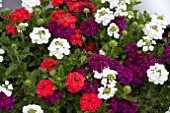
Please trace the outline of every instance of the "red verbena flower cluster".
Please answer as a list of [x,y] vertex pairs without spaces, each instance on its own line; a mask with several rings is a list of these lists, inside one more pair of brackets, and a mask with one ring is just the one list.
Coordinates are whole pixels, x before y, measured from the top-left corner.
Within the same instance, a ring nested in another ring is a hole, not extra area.
[[52,71],[53,66],[58,65],[60,63],[58,62],[57,62],[53,59],[51,58],[47,58],[49,59],[44,59],[41,64],[40,67],[41,68],[44,70],[47,70],[48,72]]
[[92,4],[88,2],[66,2],[68,6],[69,11],[81,12],[80,11],[80,7],[84,6],[88,6],[91,10],[91,13],[93,13],[95,9],[95,6]]
[[100,106],[102,102],[98,97],[97,94],[93,93],[87,94],[86,92],[80,99],[80,105],[81,111],[86,111],[95,112]]
[[13,27],[13,23],[14,25],[16,21],[19,22],[24,22],[25,19],[29,19],[30,17],[30,15],[28,11],[23,8],[16,8],[16,10],[9,15],[11,16],[9,16],[11,21],[6,27],[7,33],[10,34],[17,34],[18,33],[16,28]]
[[95,48],[95,43],[93,42],[91,42],[82,49],[86,51],[86,52],[90,52],[90,51],[96,54],[100,54],[99,53],[96,47]]
[[58,21],[56,22],[60,25],[66,26],[70,26],[71,28],[75,28],[76,17],[68,13],[65,13],[64,10],[57,10],[59,11],[54,11],[51,15],[51,21]]
[[51,4],[55,7],[65,2],[73,2],[77,0],[51,0],[49,1],[53,3]]
[[36,92],[38,96],[38,98],[45,97],[47,97],[53,95],[54,92],[53,87],[54,85],[51,81],[47,80],[42,80],[37,84],[36,88]]
[[83,43],[81,39],[81,33],[80,29],[76,29],[78,30],[75,30],[75,34],[71,37],[70,41],[72,45],[74,45],[79,44],[77,45],[82,46]]
[[69,92],[74,93],[75,93],[82,89],[84,85],[84,77],[80,74],[76,72],[72,72],[74,73],[69,73],[66,77],[66,83],[65,81],[66,87],[66,88]]

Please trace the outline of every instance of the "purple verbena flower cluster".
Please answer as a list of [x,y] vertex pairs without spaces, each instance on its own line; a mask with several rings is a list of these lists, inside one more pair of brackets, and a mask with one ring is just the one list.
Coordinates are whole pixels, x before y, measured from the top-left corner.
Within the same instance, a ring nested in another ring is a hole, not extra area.
[[51,96],[46,97],[48,98],[44,98],[45,103],[48,104],[48,103],[55,104],[57,100],[60,100],[62,96],[62,92],[61,92],[58,90],[54,91],[54,94]]
[[93,19],[89,18],[91,19],[88,19],[80,24],[80,29],[82,33],[86,38],[90,38],[92,35],[96,36],[98,32],[100,27],[97,22],[96,23]]
[[93,79],[95,80],[92,80],[92,82],[86,80],[84,83],[84,85],[82,90],[86,93],[96,93],[97,91],[100,86],[100,85],[97,80]]
[[166,46],[163,51],[163,56],[169,63],[170,61],[170,45],[166,45]]
[[81,5],[79,8],[79,12],[81,15],[85,15],[86,13],[84,11],[85,8],[89,9],[89,12],[87,14],[89,15],[93,13],[93,10],[91,6],[89,5]]
[[119,34],[124,30],[125,30],[126,25],[124,21],[124,17],[116,17],[113,22],[119,27]]
[[2,92],[0,92],[0,110],[4,110],[2,109],[7,110],[8,110],[12,108],[13,108],[14,104],[14,97],[12,96],[9,97],[7,96]]
[[107,112],[110,111],[112,112],[110,113],[136,113],[138,105],[137,102],[134,102],[126,100],[116,101],[118,100],[114,97],[113,97],[109,100],[110,106],[108,106],[106,110]]
[[48,23],[48,24],[44,27],[49,30],[49,32],[55,36],[57,37],[55,38],[63,38],[68,40],[69,42],[72,35],[73,36],[75,32],[74,33],[74,29],[68,26],[67,27],[62,25],[59,25],[56,21],[52,21]]

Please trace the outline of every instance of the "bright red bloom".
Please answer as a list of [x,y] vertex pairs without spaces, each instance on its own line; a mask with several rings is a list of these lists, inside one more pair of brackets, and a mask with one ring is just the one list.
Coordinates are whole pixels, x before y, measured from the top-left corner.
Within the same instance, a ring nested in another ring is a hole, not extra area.
[[80,105],[81,111],[86,111],[95,112],[100,106],[102,102],[98,97],[97,94],[93,93],[87,94],[85,93],[80,99]]
[[76,17],[68,13],[67,14],[63,11],[65,10],[57,10],[59,11],[54,11],[51,15],[51,20],[49,21],[58,21],[56,22],[60,25],[66,26],[70,26],[71,28],[75,28]]
[[54,59],[50,58],[47,58],[49,59],[44,59],[41,64],[40,67],[41,68],[48,71],[48,72],[52,71],[53,66],[60,64],[59,63],[58,61],[57,63]]
[[99,53],[96,47],[95,48],[95,43],[91,42],[82,49],[86,51],[86,52],[90,52],[90,51],[96,54],[100,54]]
[[[11,21],[6,27],[7,34],[17,34],[18,33],[17,29],[13,27],[13,24],[15,24],[15,21],[22,22],[24,22],[24,20],[29,19],[31,15],[28,11],[23,8],[17,8],[15,11],[10,14],[10,16],[9,16]],[[5,16],[5,18],[8,18],[8,16]]]
[[15,11],[10,14],[10,19],[13,21],[17,20],[18,22],[22,22],[26,19],[29,19],[30,17],[30,15],[28,11],[23,8],[17,8]]
[[38,96],[38,98],[40,98],[44,96],[45,97],[47,97],[53,95],[54,92],[53,87],[54,85],[51,81],[47,80],[42,80],[37,84],[36,88],[36,92]]
[[76,72],[72,72],[74,73],[69,73],[66,78],[66,83],[65,81],[66,85],[66,88],[69,92],[74,93],[75,93],[82,89],[84,85],[84,77],[80,74]]
[[78,30],[75,30],[75,34],[71,37],[70,41],[72,45],[74,45],[79,44],[77,45],[82,46],[83,42],[81,40],[81,33],[80,29],[76,29]]
[[63,3],[64,0],[51,0],[49,1],[53,3],[51,4],[55,7],[58,6],[58,5]]

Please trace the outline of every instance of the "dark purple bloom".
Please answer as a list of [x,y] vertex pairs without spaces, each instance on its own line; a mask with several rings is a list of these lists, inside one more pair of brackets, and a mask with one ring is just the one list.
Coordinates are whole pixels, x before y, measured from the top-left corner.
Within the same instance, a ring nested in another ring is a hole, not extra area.
[[96,93],[98,89],[100,86],[100,85],[97,80],[93,80],[92,82],[86,80],[84,83],[83,89],[82,90],[86,93]]
[[68,26],[67,27],[62,25],[57,25],[59,24],[55,21],[52,21],[50,22],[44,27],[47,28],[50,32],[51,33],[57,37],[55,38],[63,38],[68,40],[69,41],[72,35],[73,37],[74,33],[74,29]]
[[14,97],[13,96],[9,97],[8,97],[2,92],[0,92],[0,110],[4,110],[2,109],[7,110],[8,110],[12,108],[13,108],[14,104]]
[[133,77],[133,72],[129,69],[127,67],[119,66],[117,69],[118,74],[117,78],[118,76],[118,82],[125,85],[131,84],[129,83],[132,81]]
[[170,61],[170,45],[168,45],[164,48],[163,52],[163,56],[169,63]]
[[125,29],[126,25],[124,22],[124,17],[117,17],[114,19],[114,23],[119,27],[119,34]]
[[128,53],[137,52],[138,50],[138,46],[137,46],[130,42],[128,42],[128,44],[126,46],[125,52]]
[[82,33],[86,38],[90,38],[90,36],[95,35],[93,36],[97,35],[98,32],[100,27],[99,27],[98,23],[94,21],[94,20],[90,18],[91,19],[88,19],[85,21],[81,23],[80,28],[80,29]]
[[61,100],[62,94],[63,93],[58,90],[57,90],[53,92],[55,93],[51,96],[47,96],[49,97],[44,98],[45,103],[48,104],[48,103],[55,104],[57,100]]
[[120,101],[118,105],[117,112],[114,113],[136,113],[138,105],[138,103],[136,102],[134,102],[126,100],[121,100],[123,101]]
[[81,67],[77,68],[74,69],[74,71],[79,73],[80,74],[85,77],[87,72],[86,73],[86,69],[88,69],[86,65],[82,65]]
[[81,15],[85,15],[86,14],[85,11],[87,8],[89,11],[87,14],[89,15],[93,13],[93,7],[91,5],[87,4],[88,5],[81,5],[79,8],[79,12]]
[[45,27],[47,29],[48,29],[51,34],[54,34],[54,30],[56,29],[58,25],[56,21],[52,21],[48,23]]
[[136,51],[138,51],[138,47],[130,42],[130,43],[127,44],[125,52],[129,53],[128,54],[128,56],[125,62],[125,66],[133,72],[133,80],[131,82],[132,84],[137,85],[141,85],[143,82],[143,80],[147,79],[147,75],[146,72],[149,66],[154,64],[156,62],[162,62],[159,60],[153,61],[153,56],[150,54],[144,53],[144,52],[140,54]]
[[112,97],[109,101],[110,105],[106,108],[106,112],[112,111],[110,112],[112,113],[116,113],[118,105],[119,104],[115,97]]
[[88,65],[89,69],[93,71],[94,70],[95,71],[99,71],[99,72],[103,70],[105,67],[109,67],[109,62],[111,62],[111,60],[105,56],[103,55],[93,55],[92,57],[91,55],[89,62],[88,60]]

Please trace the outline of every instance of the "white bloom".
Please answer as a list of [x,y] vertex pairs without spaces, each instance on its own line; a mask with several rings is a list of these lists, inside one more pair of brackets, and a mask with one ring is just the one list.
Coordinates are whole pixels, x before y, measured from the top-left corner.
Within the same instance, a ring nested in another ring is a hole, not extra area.
[[108,35],[110,36],[114,36],[114,38],[118,39],[119,38],[119,34],[118,31],[119,33],[119,28],[115,23],[111,23],[107,30]]
[[150,37],[144,36],[143,35],[143,39],[141,39],[137,42],[137,46],[140,47],[144,47],[142,48],[144,52],[145,51],[149,51],[147,50],[153,51],[154,50],[154,46],[152,46],[152,44],[156,44],[156,41],[151,39]]
[[102,8],[97,10],[97,13],[95,15],[95,20],[97,23],[101,23],[104,25],[102,26],[107,26],[113,19],[114,21],[115,15],[114,17],[113,11],[112,11],[108,8],[103,8],[105,7]]
[[156,14],[151,15],[152,22],[154,22],[161,26],[162,28],[166,28],[166,27],[168,24],[168,22],[163,14],[158,13],[154,13]]
[[37,105],[31,104],[33,105],[28,105],[23,107],[22,112],[24,113],[28,113],[32,111],[33,112],[34,111],[36,113],[43,113],[43,111],[39,105]]
[[99,54],[101,55],[105,55],[105,52],[103,50],[99,50]]
[[3,62],[4,58],[3,60],[3,56],[0,56],[0,62]]
[[168,77],[169,73],[165,68],[163,64],[154,63],[156,64],[154,66],[150,66],[148,70],[147,71],[147,75],[149,79],[150,82],[152,82],[157,85],[158,84],[162,84],[160,85],[164,84],[164,82],[168,80]]
[[2,86],[0,86],[0,92],[2,92],[8,96],[9,98],[12,94],[13,87],[12,84],[9,84],[9,81],[5,81],[5,84],[2,84]]
[[18,32],[21,32],[26,30],[26,27],[28,27],[28,23],[20,23],[17,27]]
[[101,99],[105,99],[106,100],[114,96],[116,91],[117,91],[117,89],[115,85],[115,84],[110,83],[110,84],[105,85],[107,86],[101,87],[97,90],[99,91],[98,97]]
[[99,79],[101,79],[101,84],[105,86],[109,83],[116,84],[116,80],[115,82],[116,77],[118,74],[115,70],[111,70],[108,68],[106,68],[100,73],[96,71],[94,71],[94,78]]
[[56,38],[57,39],[53,39],[53,40],[48,48],[49,52],[50,51],[49,55],[52,56],[53,56],[53,55],[57,57],[57,59],[61,59],[65,56],[63,55],[69,55],[70,53],[70,49],[69,51],[70,46],[66,39]]
[[110,9],[112,9],[118,6],[119,0],[101,0],[101,3],[109,2],[110,6]]
[[5,53],[4,49],[0,49],[0,54],[4,54]]
[[30,36],[32,43],[43,44],[44,43],[48,43],[49,39],[51,36],[51,35],[48,29],[46,29],[43,27],[35,27],[31,33],[30,32]]
[[33,12],[33,8],[36,6],[40,6],[41,4],[40,0],[21,0],[22,2],[22,4],[21,4],[25,9],[29,11],[29,13],[32,13]]
[[164,113],[170,113],[170,108],[169,106],[169,110]]
[[164,31],[161,25],[160,25],[155,22],[150,22],[146,24],[143,30],[146,36],[148,36],[152,38],[153,39],[157,39],[155,40],[162,39],[162,35]]

